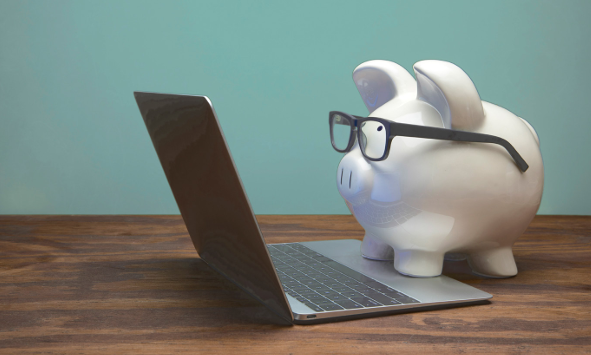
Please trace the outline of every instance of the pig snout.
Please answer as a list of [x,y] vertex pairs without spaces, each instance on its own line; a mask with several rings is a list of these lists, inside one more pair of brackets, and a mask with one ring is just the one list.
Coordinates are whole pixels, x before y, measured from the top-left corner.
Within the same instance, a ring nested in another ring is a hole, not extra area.
[[362,203],[368,199],[371,193],[373,180],[373,173],[371,165],[366,161],[358,150],[348,153],[341,161],[337,170],[337,184],[339,192],[344,199],[354,205]]

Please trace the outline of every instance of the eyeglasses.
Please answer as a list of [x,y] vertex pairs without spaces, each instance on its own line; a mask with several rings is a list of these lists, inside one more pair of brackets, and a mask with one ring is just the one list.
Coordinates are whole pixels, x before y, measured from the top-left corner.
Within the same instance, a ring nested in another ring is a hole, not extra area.
[[332,147],[337,151],[343,153],[350,151],[357,137],[361,151],[365,158],[372,161],[383,161],[388,157],[392,139],[397,136],[469,142],[492,143],[503,146],[511,156],[521,171],[525,172],[529,166],[509,142],[499,137],[491,135],[425,126],[406,124],[390,121],[381,118],[371,117],[364,118],[337,111],[330,111],[329,116],[329,122]]

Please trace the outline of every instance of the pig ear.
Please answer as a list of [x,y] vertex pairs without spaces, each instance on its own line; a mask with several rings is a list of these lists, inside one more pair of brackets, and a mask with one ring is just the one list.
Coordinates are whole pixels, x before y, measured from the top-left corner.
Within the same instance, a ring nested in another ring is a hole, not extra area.
[[416,83],[413,77],[404,68],[397,64],[389,61],[379,60],[373,60],[361,64],[353,71],[353,79],[361,96],[370,113],[397,96],[407,93],[414,93],[416,89]]
[[448,128],[466,130],[470,130],[480,125],[484,118],[484,112],[481,100],[477,91],[472,81],[464,71],[455,65],[449,62],[433,60],[419,61],[413,67],[417,81],[417,99],[424,101],[430,104],[441,114],[444,126]]

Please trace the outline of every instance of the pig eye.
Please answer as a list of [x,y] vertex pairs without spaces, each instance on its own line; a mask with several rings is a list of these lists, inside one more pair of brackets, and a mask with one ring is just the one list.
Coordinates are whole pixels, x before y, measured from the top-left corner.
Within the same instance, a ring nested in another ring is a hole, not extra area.
[[377,131],[382,131],[383,127],[384,126],[379,126],[377,129]]

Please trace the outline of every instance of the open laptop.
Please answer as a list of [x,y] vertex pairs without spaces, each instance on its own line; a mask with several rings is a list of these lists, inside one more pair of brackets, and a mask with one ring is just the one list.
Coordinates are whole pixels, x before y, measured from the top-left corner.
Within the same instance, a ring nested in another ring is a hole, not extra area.
[[193,243],[200,257],[211,267],[255,298],[280,317],[292,323],[303,324],[478,302],[491,298],[490,294],[444,276],[429,278],[410,278],[396,272],[391,261],[374,261],[363,258],[360,252],[361,241],[355,240],[336,240],[266,245],[233,160],[217,117],[210,101],[206,96],[197,96],[134,92],[135,97],[158,156]]

